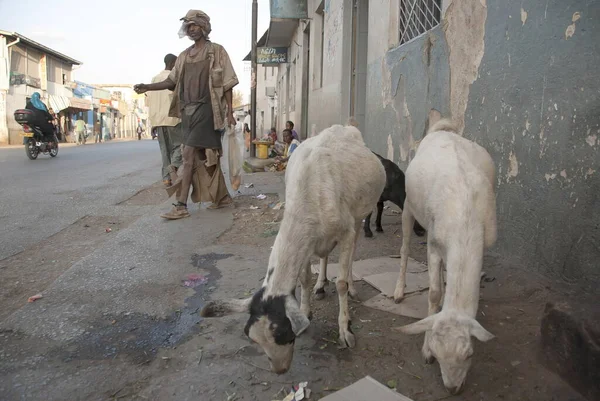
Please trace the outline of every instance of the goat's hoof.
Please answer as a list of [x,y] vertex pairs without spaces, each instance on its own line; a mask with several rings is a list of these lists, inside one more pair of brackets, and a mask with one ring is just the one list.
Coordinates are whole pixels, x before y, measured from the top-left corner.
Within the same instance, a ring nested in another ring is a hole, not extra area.
[[394,302],[397,304],[401,303],[403,301],[404,297],[404,295],[398,296],[395,295],[394,298]]
[[365,231],[365,237],[367,238],[371,238],[373,237],[373,233],[370,231]]
[[383,233],[384,232],[382,228],[383,227],[377,227],[376,229],[376,233],[377,232]]
[[324,287],[319,288],[315,289],[314,294],[315,292],[315,298],[316,300],[320,300],[324,299],[326,294],[325,291]]
[[350,348],[354,348],[356,344],[355,336],[350,332],[348,331],[344,331],[346,332],[341,333],[339,338],[339,342],[342,347]]

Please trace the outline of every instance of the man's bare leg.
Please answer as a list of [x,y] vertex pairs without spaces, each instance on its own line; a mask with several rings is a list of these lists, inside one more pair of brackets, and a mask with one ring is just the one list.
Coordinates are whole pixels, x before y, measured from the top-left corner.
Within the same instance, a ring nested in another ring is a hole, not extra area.
[[161,217],[172,220],[188,217],[189,213],[187,209],[187,202],[194,172],[194,166],[197,149],[189,146],[183,146],[182,155],[183,162],[181,168],[180,183],[176,184],[180,186],[177,198],[177,203],[174,204],[174,208],[169,212],[161,215]]

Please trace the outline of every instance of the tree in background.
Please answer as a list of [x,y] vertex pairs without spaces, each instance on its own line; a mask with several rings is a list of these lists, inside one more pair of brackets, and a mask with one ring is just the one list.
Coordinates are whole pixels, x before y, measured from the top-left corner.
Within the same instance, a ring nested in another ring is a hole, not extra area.
[[233,108],[236,108],[243,105],[244,103],[244,97],[242,92],[238,90],[234,90],[233,92],[232,103]]

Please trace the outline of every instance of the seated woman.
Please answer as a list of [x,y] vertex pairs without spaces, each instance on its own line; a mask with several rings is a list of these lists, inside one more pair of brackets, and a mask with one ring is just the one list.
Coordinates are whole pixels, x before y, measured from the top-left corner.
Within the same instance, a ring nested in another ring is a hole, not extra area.
[[30,101],[27,101],[25,108],[34,112],[35,118],[35,123],[42,131],[43,135],[51,136],[55,133],[54,129],[54,125],[52,123],[53,118],[50,114],[45,104],[41,100],[40,94],[38,92],[34,92],[31,97]]
[[283,136],[285,147],[282,155],[275,158],[275,163],[269,167],[269,171],[281,171],[285,170],[288,161],[294,151],[300,144],[298,140],[293,138],[291,130],[285,129],[283,132]]

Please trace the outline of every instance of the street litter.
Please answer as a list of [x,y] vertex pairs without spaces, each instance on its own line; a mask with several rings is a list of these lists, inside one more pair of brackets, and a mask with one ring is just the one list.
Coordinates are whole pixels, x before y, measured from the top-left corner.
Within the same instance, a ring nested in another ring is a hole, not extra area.
[[260,195],[256,196],[257,199],[262,200],[266,199],[267,197],[267,196],[263,194],[258,194]]
[[257,206],[250,206],[249,209],[254,210],[256,210],[260,208]]
[[208,278],[204,276],[197,274],[188,274],[183,284],[184,286],[192,288],[196,287],[199,285],[205,284],[208,282]]
[[254,186],[254,184],[252,183],[248,183],[250,184],[246,184],[245,187],[246,188],[253,188]]
[[34,302],[39,299],[43,298],[42,294],[38,294],[34,295],[28,298],[28,302],[32,303],[33,302]]
[[[276,401],[299,401],[306,400],[310,398],[311,390],[307,387],[309,382],[300,382],[297,386],[293,386],[290,390],[286,397],[281,400],[273,400]],[[283,387],[278,394],[285,390]]]
[[107,228],[105,229],[106,233],[109,233],[113,230],[111,228]]
[[272,209],[274,210],[278,210],[282,209],[285,203],[286,202],[279,202],[273,206]]

